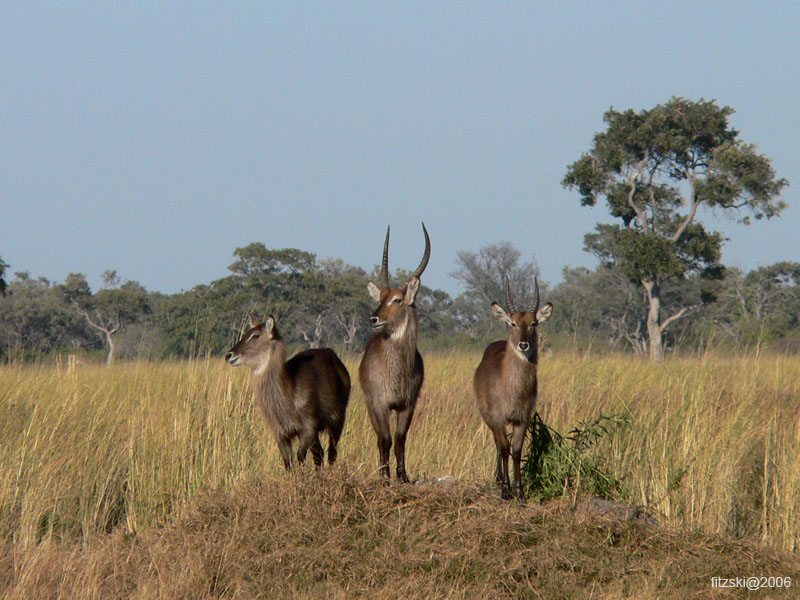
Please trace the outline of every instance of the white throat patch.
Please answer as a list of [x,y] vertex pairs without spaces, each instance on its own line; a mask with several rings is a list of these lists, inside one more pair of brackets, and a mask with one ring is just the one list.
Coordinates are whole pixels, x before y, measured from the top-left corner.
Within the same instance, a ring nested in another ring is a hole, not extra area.
[[526,354],[520,350],[519,350],[518,346],[515,342],[514,344],[511,344],[512,349],[515,356],[519,359],[525,362],[530,362]]
[[407,314],[406,317],[402,324],[393,332],[390,336],[392,340],[399,340],[405,336],[408,325],[408,320],[409,318]]
[[254,376],[260,376],[264,374],[268,368],[271,361],[269,355],[263,359],[253,371]]
[[528,362],[528,361],[527,355],[520,351],[516,345],[514,345],[513,348],[515,355],[521,360]]

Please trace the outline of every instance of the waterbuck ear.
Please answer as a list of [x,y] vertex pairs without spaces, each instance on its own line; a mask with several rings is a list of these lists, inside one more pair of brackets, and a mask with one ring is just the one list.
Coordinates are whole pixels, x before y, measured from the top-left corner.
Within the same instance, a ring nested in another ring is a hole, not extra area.
[[536,315],[536,319],[537,323],[541,323],[547,321],[551,317],[553,308],[553,304],[548,302],[539,308]]
[[265,331],[270,337],[274,337],[275,325],[275,319],[273,315],[269,315],[264,324]]
[[412,305],[414,302],[420,286],[420,279],[415,276],[408,281],[406,285],[405,298],[405,305]]
[[503,321],[510,326],[512,322],[511,317],[509,314],[502,306],[495,302],[491,303],[491,310],[493,315],[495,319]]
[[370,296],[376,302],[380,302],[381,298],[381,292],[380,288],[371,281],[368,281],[367,286],[368,291]]
[[250,314],[248,316],[248,327],[252,329],[253,328],[258,326],[259,324],[257,320]]

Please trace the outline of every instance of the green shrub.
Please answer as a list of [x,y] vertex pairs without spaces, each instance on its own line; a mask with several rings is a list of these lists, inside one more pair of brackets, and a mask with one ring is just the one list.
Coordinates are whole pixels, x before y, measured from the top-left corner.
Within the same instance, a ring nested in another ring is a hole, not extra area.
[[601,443],[609,443],[615,432],[630,425],[631,419],[626,416],[610,416],[601,414],[595,419],[588,423],[582,421],[565,436],[545,424],[537,412],[533,417],[530,428],[530,442],[523,465],[523,487],[528,498],[541,502],[561,496],[568,492],[575,493],[581,492],[611,500],[628,500],[628,493],[623,479],[615,467],[596,450]]

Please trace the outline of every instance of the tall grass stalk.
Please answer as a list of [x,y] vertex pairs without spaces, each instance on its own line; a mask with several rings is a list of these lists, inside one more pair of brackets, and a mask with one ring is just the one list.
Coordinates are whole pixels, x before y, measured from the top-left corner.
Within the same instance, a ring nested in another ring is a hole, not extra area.
[[[135,533],[175,519],[203,489],[231,490],[240,482],[284,477],[277,449],[253,404],[249,373],[213,358],[177,363],[121,363],[109,369],[74,362],[53,366],[10,364],[0,368],[0,535],[26,546],[44,539],[84,539],[92,534],[120,529]],[[625,355],[565,354],[542,357],[538,409],[545,423],[562,432],[602,414],[627,414],[632,422],[602,446],[603,458],[624,475],[630,501],[652,507],[669,523],[739,537],[759,539],[778,549],[796,551],[800,534],[800,357],[783,355],[673,357],[656,366]],[[411,477],[426,478],[447,475],[485,485],[493,492],[494,444],[475,407],[471,381],[480,354],[451,352],[426,355],[426,381],[409,436],[407,462]],[[377,476],[377,449],[360,390],[355,382],[338,458],[350,467]],[[344,358],[356,383],[358,355]],[[300,476],[314,477],[314,466],[304,465]]]

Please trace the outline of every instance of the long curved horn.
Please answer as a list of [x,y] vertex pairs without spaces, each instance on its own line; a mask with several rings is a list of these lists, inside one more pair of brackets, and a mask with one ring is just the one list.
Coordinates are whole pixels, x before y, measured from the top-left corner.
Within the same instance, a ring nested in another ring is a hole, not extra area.
[[508,277],[506,275],[505,282],[505,289],[506,307],[510,314],[516,312],[511,296],[510,289],[510,285]]
[[382,258],[382,263],[380,275],[380,286],[383,288],[389,288],[388,261],[388,251],[390,231],[390,226],[387,226],[387,230],[386,234],[385,241]]
[[538,310],[540,303],[540,298],[538,282],[538,278],[535,276],[535,292],[534,297],[535,295],[534,305],[531,311],[535,316]]
[[409,279],[415,277],[420,278],[428,263],[430,255],[430,241],[428,233],[423,222],[422,226],[425,239],[425,250],[423,256],[419,265],[412,275]]

